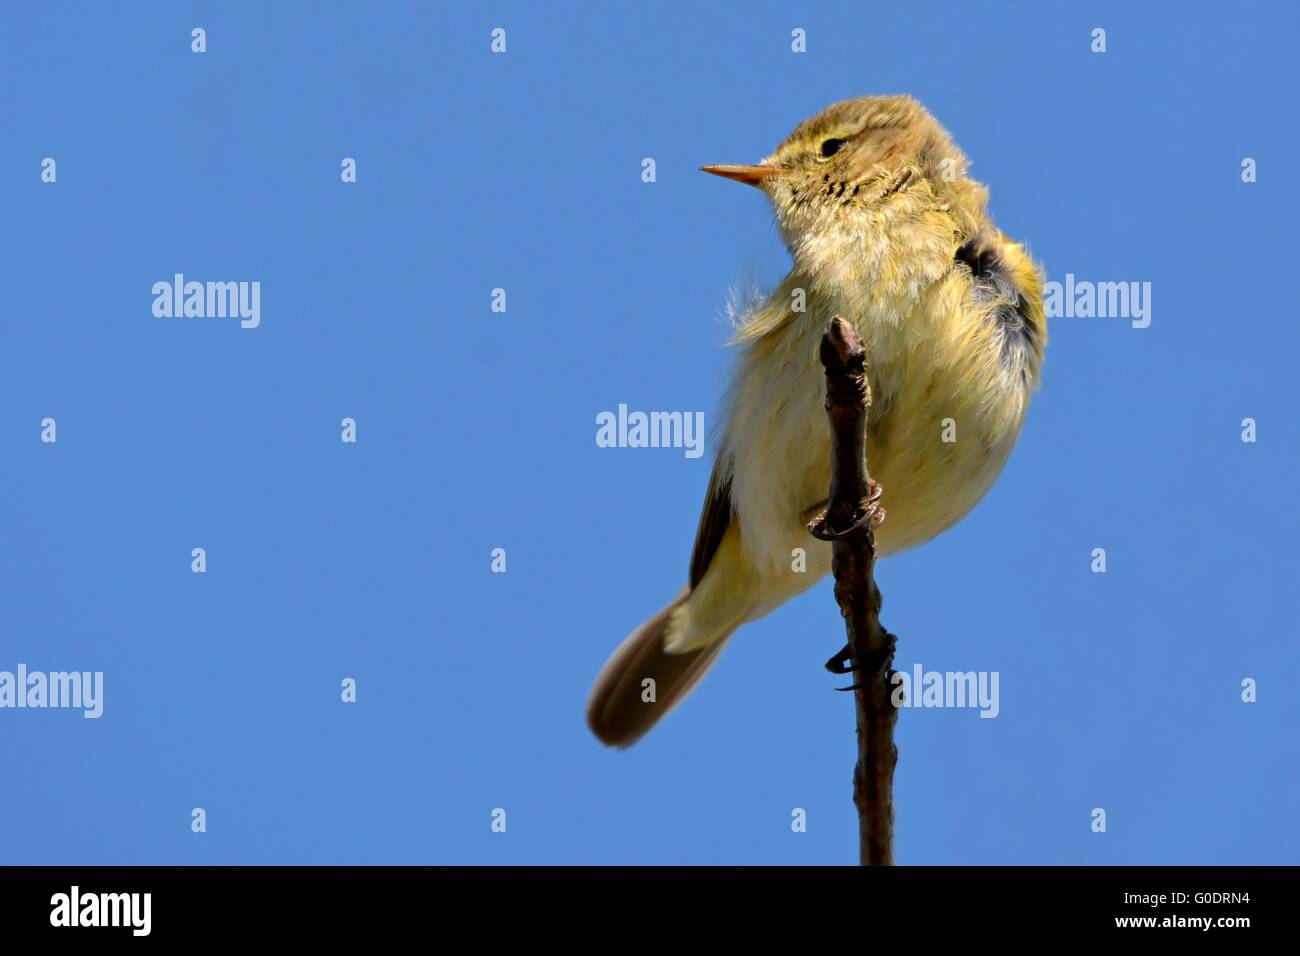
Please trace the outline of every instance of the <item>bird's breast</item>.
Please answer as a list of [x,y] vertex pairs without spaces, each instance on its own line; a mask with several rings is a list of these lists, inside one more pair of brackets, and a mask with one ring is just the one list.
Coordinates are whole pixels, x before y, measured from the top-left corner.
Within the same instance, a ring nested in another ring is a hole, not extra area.
[[961,518],[983,495],[1002,468],[1018,433],[1027,397],[1020,385],[1001,373],[995,354],[997,346],[972,330],[962,283],[940,281],[899,287],[892,295],[861,287],[839,296],[809,295],[806,311],[769,319],[772,330],[747,348],[735,379],[725,447],[731,462],[733,506],[746,552],[758,567],[773,574],[789,573],[792,548],[829,549],[809,536],[803,525],[807,510],[826,500],[830,477],[830,435],[824,409],[825,378],[818,356],[825,325],[836,314],[852,319],[866,347],[873,400],[868,422],[867,455],[870,474],[883,485],[887,520],[876,535],[881,554],[923,543]]

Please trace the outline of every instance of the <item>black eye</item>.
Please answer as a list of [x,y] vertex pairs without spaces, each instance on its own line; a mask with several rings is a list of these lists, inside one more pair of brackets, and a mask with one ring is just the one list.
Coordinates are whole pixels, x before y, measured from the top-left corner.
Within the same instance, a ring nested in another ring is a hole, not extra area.
[[821,144],[820,151],[820,155],[824,158],[832,156],[840,149],[843,144],[843,140],[831,138],[825,141]]

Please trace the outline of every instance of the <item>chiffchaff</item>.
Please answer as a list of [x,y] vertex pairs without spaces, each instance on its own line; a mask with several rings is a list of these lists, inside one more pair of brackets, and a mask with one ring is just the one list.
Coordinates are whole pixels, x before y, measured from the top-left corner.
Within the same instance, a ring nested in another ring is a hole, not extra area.
[[726,423],[699,526],[686,587],[670,604],[631,634],[608,661],[591,694],[587,719],[597,738],[610,745],[630,746],[681,699],[709,667],[732,632],[811,586],[830,571],[831,546],[810,537],[805,522],[825,503],[830,477],[830,437],[823,410],[824,378],[818,357],[823,330],[835,314],[851,320],[865,344],[873,399],[867,426],[867,455],[871,474],[886,490],[887,519],[875,534],[881,556],[924,542],[960,520],[990,488],[1009,456],[1037,381],[1046,337],[1041,278],[1028,254],[994,227],[986,214],[987,190],[966,176],[966,160],[940,125],[910,96],[881,96],[842,101],[803,123],[761,164],[705,166],[705,171],[759,188],[768,196],[795,265],[778,288],[745,318],[735,340],[744,350],[732,381]]

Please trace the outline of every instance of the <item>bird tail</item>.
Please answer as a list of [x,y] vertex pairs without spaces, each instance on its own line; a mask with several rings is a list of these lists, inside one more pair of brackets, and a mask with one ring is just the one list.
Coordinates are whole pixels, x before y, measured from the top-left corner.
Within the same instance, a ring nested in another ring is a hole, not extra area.
[[[689,693],[720,653],[732,629],[711,637],[708,643],[682,653],[669,654],[664,649],[669,630],[680,628],[684,623],[684,610],[679,614],[691,592],[685,587],[674,600],[630,634],[606,663],[595,683],[587,706],[587,720],[592,731],[605,745],[629,748]],[[648,678],[655,682],[648,687],[643,682]]]

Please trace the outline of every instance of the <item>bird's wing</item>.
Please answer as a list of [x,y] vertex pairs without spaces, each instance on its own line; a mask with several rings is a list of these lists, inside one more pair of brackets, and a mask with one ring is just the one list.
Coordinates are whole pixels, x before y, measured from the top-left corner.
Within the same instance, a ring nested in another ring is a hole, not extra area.
[[696,587],[706,572],[732,520],[733,515],[731,499],[731,477],[724,474],[723,462],[720,455],[715,461],[700,519],[690,565],[689,584],[692,589]]
[[1024,250],[993,227],[987,225],[958,248],[954,260],[969,267],[972,276],[971,299],[1000,338],[1002,367],[1019,374],[1027,384],[1036,385],[1046,337],[1045,320],[1042,302],[1041,280],[1031,260]]

